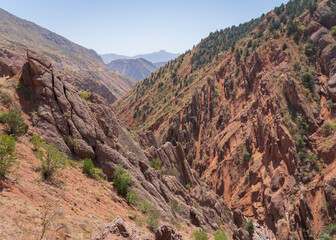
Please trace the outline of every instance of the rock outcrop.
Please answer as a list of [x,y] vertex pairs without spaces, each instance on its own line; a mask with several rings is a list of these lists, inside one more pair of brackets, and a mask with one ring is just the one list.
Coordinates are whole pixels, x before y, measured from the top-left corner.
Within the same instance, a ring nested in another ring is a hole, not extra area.
[[176,229],[169,225],[162,225],[158,227],[155,232],[155,240],[181,240],[183,239],[182,236]]
[[92,238],[92,240],[126,240],[149,240],[151,239],[149,235],[143,234],[141,232],[137,227],[132,226],[124,221],[121,217],[118,216],[106,227],[102,230],[103,231],[96,236],[96,237]]

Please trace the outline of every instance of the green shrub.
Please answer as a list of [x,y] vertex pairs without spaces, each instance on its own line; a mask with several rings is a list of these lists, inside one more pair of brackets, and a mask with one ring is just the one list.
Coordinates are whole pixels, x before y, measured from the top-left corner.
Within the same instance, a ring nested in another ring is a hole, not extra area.
[[31,137],[31,139],[30,139],[33,144],[34,148],[33,150],[36,151],[38,151],[45,146],[45,142],[41,139],[40,135],[33,135],[35,136]]
[[154,232],[158,227],[159,225],[159,219],[160,215],[158,211],[154,210],[150,212],[149,215],[146,220],[149,229]]
[[327,137],[333,134],[336,130],[336,124],[333,122],[325,122],[322,127],[322,133],[324,137]]
[[313,60],[315,57],[316,51],[315,46],[311,43],[309,43],[305,45],[305,54],[309,59]]
[[169,200],[168,204],[171,208],[173,211],[174,212],[178,212],[180,210],[180,206],[177,200],[174,199],[170,201]]
[[185,185],[185,188],[188,189],[191,187],[190,183],[189,183]]
[[320,236],[320,240],[329,240],[334,239],[333,237],[336,233],[336,223],[333,223],[327,226],[326,227],[325,231],[322,232]]
[[253,236],[255,229],[252,219],[251,219],[248,221],[247,222],[244,227],[244,229],[248,231],[251,237],[252,236]]
[[81,94],[80,95],[84,100],[89,101],[90,101],[91,96],[91,92],[89,91],[83,91],[79,93]]
[[133,190],[129,190],[127,193],[126,197],[127,203],[130,205],[134,205],[132,206],[136,205],[139,199],[139,197],[137,192]]
[[247,151],[246,146],[244,146],[242,155],[243,161],[243,163],[245,163],[249,161],[250,159],[250,153]]
[[10,168],[15,165],[19,166],[19,162],[17,161],[15,149],[15,139],[11,136],[5,134],[0,136],[0,177],[4,177],[11,172]]
[[208,240],[208,237],[206,233],[203,229],[199,229],[193,233],[193,236],[195,240]]
[[98,172],[101,170],[99,169],[94,167],[93,161],[90,159],[86,158],[85,160],[84,158],[83,167],[83,173],[87,174],[90,177],[94,179],[99,179]]
[[229,240],[229,239],[226,233],[223,231],[219,229],[215,231],[213,235],[214,235],[215,239],[216,240]]
[[295,61],[293,65],[294,70],[296,71],[300,71],[301,70],[301,66],[299,61]]
[[124,197],[128,196],[127,195],[128,190],[132,182],[132,180],[129,174],[126,172],[125,171],[122,165],[118,164],[117,167],[117,168],[114,172],[113,186],[117,189],[118,194],[119,194]]
[[153,206],[152,203],[146,200],[142,200],[138,206],[138,208],[142,213],[146,214],[152,211],[153,210]]
[[44,180],[50,180],[58,173],[60,169],[64,169],[66,166],[66,157],[64,153],[60,151],[59,150],[58,148],[51,144],[49,144],[44,147],[44,149],[34,154],[41,160],[41,168],[42,176]]
[[288,47],[286,43],[284,42],[282,46],[282,50],[285,51]]
[[293,37],[293,41],[294,40],[296,44],[299,44],[301,36],[299,32],[296,32]]
[[1,113],[0,116],[0,122],[5,123],[8,125],[7,132],[15,136],[20,136],[24,134],[25,133],[26,125],[23,117],[22,116],[22,112],[18,109],[12,109],[7,113]]
[[303,84],[305,88],[309,89],[311,91],[315,90],[314,89],[314,73],[311,71],[307,71],[307,70],[302,73],[302,79],[301,79]]
[[159,158],[155,158],[155,159],[150,160],[150,166],[155,169],[161,171],[162,171],[162,162]]

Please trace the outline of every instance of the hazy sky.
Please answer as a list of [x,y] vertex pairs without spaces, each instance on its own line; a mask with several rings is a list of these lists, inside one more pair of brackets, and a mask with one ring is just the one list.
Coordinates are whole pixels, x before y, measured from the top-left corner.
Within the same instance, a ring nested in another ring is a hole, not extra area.
[[59,34],[81,45],[95,50],[99,53],[114,53],[128,55],[133,55],[152,52],[162,49],[175,53],[181,53],[195,45],[203,38],[207,37],[209,33],[229,26],[238,24],[260,16],[262,13],[266,13],[275,7],[287,2],[288,0],[171,0],[164,1],[156,0],[28,0],[0,0],[0,7],[21,18],[28,20]]

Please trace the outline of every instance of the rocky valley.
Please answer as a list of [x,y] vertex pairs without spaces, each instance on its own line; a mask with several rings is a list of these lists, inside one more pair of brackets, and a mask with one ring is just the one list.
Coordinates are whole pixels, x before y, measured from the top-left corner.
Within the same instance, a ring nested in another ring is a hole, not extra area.
[[[331,0],[292,0],[257,19],[212,33],[198,44],[132,87],[135,82],[113,72],[101,77],[106,67],[91,50],[77,50],[86,57],[71,55],[65,46],[61,52],[58,39],[54,55],[43,45],[21,40],[22,46],[7,39],[0,56],[1,67],[0,90],[1,113],[0,162],[0,238],[5,239],[145,239],[168,240],[193,239],[197,240],[254,239],[333,239],[336,234],[335,210],[336,198],[336,2]],[[90,79],[82,75],[83,69],[89,65]],[[54,58],[62,53],[61,62]]]

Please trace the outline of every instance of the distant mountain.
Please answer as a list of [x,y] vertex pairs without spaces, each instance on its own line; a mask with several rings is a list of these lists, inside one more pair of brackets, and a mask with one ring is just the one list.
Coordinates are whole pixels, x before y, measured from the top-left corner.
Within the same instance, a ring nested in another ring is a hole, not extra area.
[[159,50],[161,51],[147,54],[142,54],[134,56],[127,56],[119,55],[111,53],[109,54],[102,54],[100,55],[105,64],[107,64],[111,62],[112,61],[120,59],[135,59],[142,58],[153,63],[160,62],[167,62],[176,58],[181,54],[176,54],[167,52],[164,50]]
[[146,60],[142,58],[137,58],[139,59],[123,59],[115,60],[111,62],[107,65],[109,68],[122,74],[137,80],[138,81],[140,81],[144,79],[149,76],[152,72],[156,71],[161,66],[165,65],[165,63],[158,63],[156,64]]
[[111,53],[109,54],[104,54],[100,55],[100,56],[105,64],[107,64],[115,60],[124,59],[128,59],[132,58],[127,56],[121,55]]
[[[56,63],[52,65],[57,69],[61,71],[72,79],[70,83],[80,89],[87,90],[98,93],[107,99],[110,103],[124,94],[134,86],[135,81],[110,70],[103,62],[96,52],[78,45],[59,35],[35,24],[17,17],[0,8],[0,60],[11,65],[13,64],[21,67],[25,58],[27,48],[40,52],[49,57]],[[15,56],[10,58],[5,58],[6,54],[3,54],[4,51],[9,52],[10,56]]]

